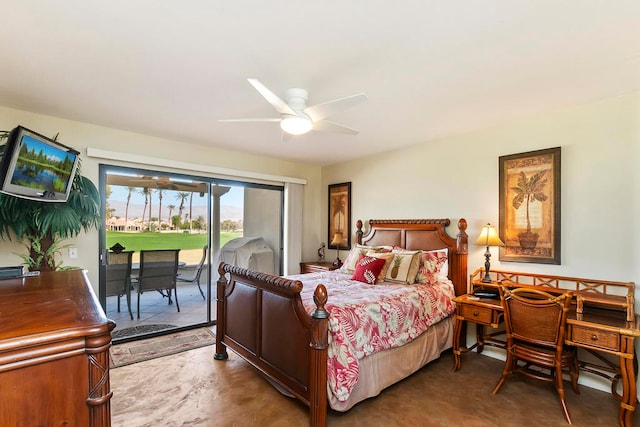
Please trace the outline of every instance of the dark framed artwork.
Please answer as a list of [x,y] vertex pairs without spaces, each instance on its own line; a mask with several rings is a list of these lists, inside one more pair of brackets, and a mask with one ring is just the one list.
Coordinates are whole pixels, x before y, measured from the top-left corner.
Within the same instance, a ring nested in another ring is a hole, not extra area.
[[328,248],[333,249],[350,249],[351,245],[351,182],[328,185]]
[[499,157],[499,235],[505,246],[500,248],[499,260],[504,261],[526,262],[548,264],[560,264],[561,208],[560,200],[561,160],[561,147],[546,149]]

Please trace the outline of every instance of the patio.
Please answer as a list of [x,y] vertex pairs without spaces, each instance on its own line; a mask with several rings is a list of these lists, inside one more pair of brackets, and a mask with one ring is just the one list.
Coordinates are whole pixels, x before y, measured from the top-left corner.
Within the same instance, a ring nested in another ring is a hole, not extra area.
[[[137,318],[137,293],[134,289],[131,294],[131,306],[134,319],[131,320],[127,307],[125,295],[121,297],[121,303],[120,312],[117,311],[117,296],[108,297],[106,303],[106,316],[116,323],[115,332],[129,327],[162,324],[173,325],[177,328],[189,327],[197,324],[202,325],[207,323],[207,303],[202,297],[196,284],[178,282],[177,290],[180,312],[177,312],[175,302],[169,306],[167,298],[162,296],[159,292],[155,291],[146,292],[140,295],[140,319]],[[207,274],[206,269],[202,272],[201,285],[203,292],[207,295]],[[212,299],[212,319],[215,319],[215,299]]]

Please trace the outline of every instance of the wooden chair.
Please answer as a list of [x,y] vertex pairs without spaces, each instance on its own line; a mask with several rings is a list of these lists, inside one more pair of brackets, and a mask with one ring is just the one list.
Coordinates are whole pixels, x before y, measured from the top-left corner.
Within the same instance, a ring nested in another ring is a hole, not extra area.
[[206,299],[204,294],[201,288],[200,282],[200,278],[206,261],[208,247],[206,244],[203,248],[203,252],[202,257],[200,261],[195,270],[192,271],[191,274],[179,273],[176,278],[178,282],[196,283],[203,299]]
[[126,296],[127,305],[131,320],[133,320],[131,305],[131,277],[132,259],[133,251],[122,251],[120,252],[107,252],[106,281],[106,296],[117,296],[117,311],[120,312],[120,300],[123,295]]
[[178,265],[179,249],[168,249],[166,250],[144,250],[140,251],[140,267],[138,276],[136,279],[138,320],[140,317],[140,295],[147,291],[157,291],[167,298],[170,306],[172,303],[172,293],[174,293],[177,310],[180,313],[176,287],[176,280]]
[[[567,421],[571,425],[570,415],[566,405],[562,374],[564,368],[569,371],[573,389],[579,395],[577,382],[579,371],[576,348],[564,345],[564,341],[567,315],[573,294],[569,291],[559,296],[548,293],[538,287],[526,287],[509,289],[501,285],[499,291],[503,307],[507,341],[507,356],[502,375],[492,394],[498,393],[508,375],[514,372],[521,373],[532,378],[554,383]],[[519,360],[525,364],[518,364]],[[536,365],[537,369],[531,368]]]

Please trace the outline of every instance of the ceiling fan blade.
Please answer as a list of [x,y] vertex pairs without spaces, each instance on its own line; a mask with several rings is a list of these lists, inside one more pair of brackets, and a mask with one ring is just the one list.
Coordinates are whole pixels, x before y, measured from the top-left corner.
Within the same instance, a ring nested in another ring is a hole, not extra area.
[[220,122],[280,122],[282,118],[240,118],[236,119],[220,119],[216,121]]
[[362,93],[350,96],[307,107],[304,111],[314,122],[331,116],[336,113],[340,112],[367,100],[366,94]]
[[281,114],[286,114],[297,115],[297,113],[284,101],[276,95],[265,86],[256,79],[252,78],[248,78],[249,83],[253,85],[256,90]]
[[341,124],[326,120],[321,120],[313,123],[313,130],[347,134],[354,135],[358,134],[359,132],[358,130],[345,126]]

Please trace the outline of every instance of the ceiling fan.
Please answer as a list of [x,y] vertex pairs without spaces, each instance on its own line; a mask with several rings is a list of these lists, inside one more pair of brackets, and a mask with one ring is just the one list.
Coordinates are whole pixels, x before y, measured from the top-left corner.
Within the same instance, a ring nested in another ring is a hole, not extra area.
[[287,90],[285,96],[286,102],[280,98],[255,78],[248,78],[249,82],[275,109],[282,116],[278,118],[260,118],[226,119],[219,120],[219,122],[279,122],[282,130],[286,133],[292,135],[301,135],[313,130],[334,132],[355,135],[360,131],[326,119],[337,113],[367,100],[366,94],[362,93],[307,107],[308,92],[300,88],[292,88]]

